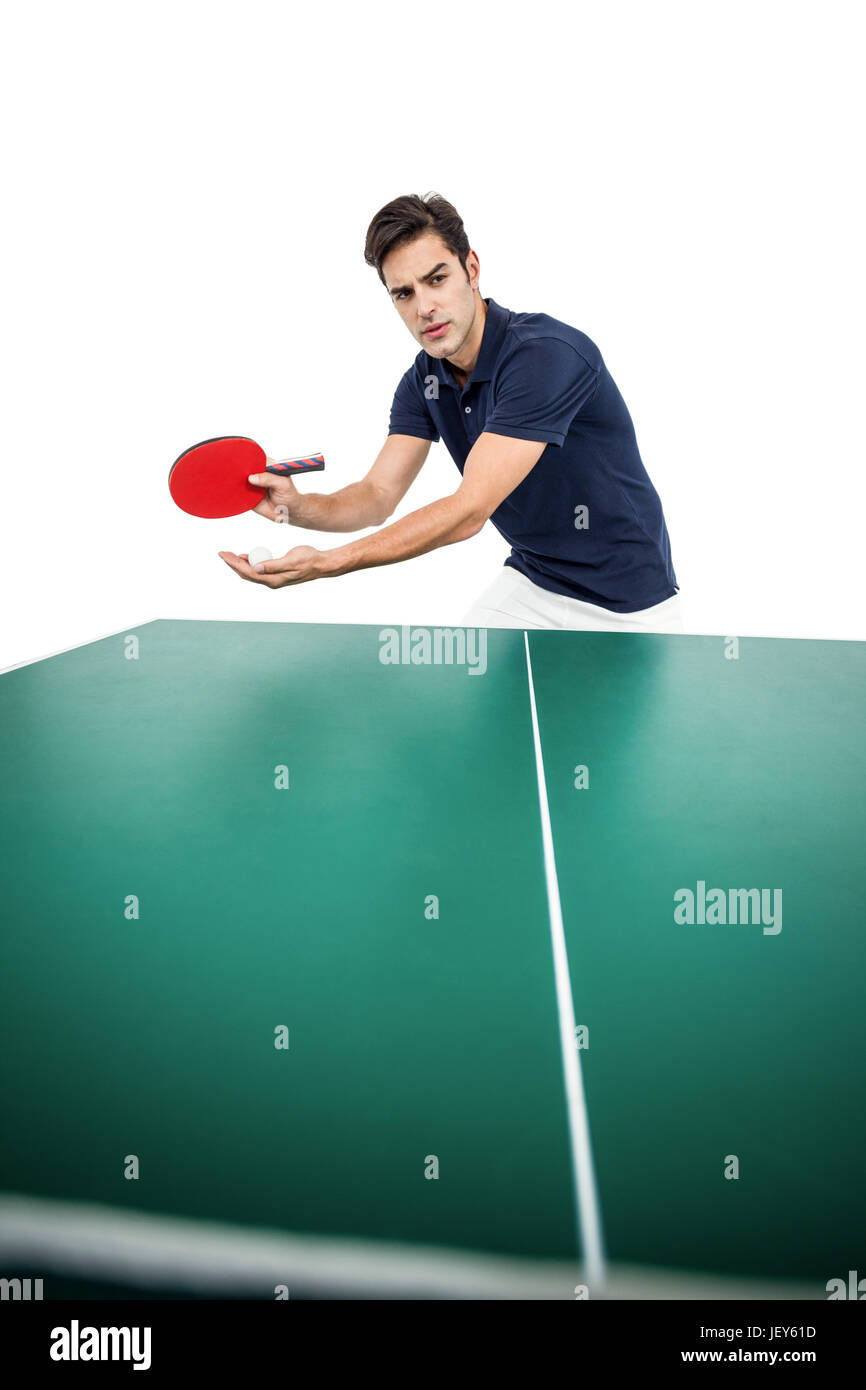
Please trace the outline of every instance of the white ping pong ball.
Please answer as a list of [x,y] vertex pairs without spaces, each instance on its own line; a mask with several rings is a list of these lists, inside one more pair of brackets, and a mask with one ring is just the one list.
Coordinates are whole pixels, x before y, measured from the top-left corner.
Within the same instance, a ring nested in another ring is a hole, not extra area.
[[272,554],[269,549],[260,546],[253,549],[249,552],[248,561],[251,567],[255,567],[257,565],[273,559]]

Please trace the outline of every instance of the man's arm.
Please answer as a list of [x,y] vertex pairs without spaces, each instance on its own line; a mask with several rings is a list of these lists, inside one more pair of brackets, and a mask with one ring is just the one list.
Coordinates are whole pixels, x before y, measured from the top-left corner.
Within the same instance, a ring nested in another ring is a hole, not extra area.
[[[308,546],[295,547],[282,557],[251,568],[244,557],[220,551],[221,558],[243,578],[275,588],[343,574],[356,570],[402,561],[474,535],[507,496],[521,483],[549,445],[485,432],[480,435],[466,461],[461,485],[453,495],[440,499],[367,536],[334,549],[321,551]],[[409,483],[422,464],[421,458],[413,473],[410,466],[380,469],[374,494],[381,503],[380,515],[387,516],[402,494],[401,487],[410,472]]]
[[[406,560],[440,547],[467,539],[479,532],[486,521],[501,503],[526,477],[547,446],[544,442],[522,440],[483,432],[467,457],[461,484],[455,493],[425,506],[394,523],[346,545],[319,553],[316,568],[322,576],[336,576],[356,570]],[[270,562],[268,569],[275,572],[279,562]]]
[[431,441],[407,435],[389,435],[366,477],[331,494],[306,493],[297,490],[291,477],[279,478],[272,474],[254,475],[260,484],[268,488],[268,495],[254,509],[271,520],[286,520],[294,526],[321,531],[357,531],[369,526],[380,526],[387,520],[418,474],[429,452]]

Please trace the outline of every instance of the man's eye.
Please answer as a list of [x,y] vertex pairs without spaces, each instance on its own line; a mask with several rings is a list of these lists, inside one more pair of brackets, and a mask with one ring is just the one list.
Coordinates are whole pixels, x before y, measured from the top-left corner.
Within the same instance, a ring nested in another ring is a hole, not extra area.
[[[440,273],[430,278],[431,279],[430,283],[447,278],[446,273]],[[407,292],[405,291],[401,291],[396,293],[394,297],[396,301],[401,300]]]

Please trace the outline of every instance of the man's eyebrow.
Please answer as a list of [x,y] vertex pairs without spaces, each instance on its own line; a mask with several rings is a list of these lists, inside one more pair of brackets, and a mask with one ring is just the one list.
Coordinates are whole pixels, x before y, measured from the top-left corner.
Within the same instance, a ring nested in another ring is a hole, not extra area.
[[[447,267],[447,263],[440,262],[424,275],[419,277],[422,282],[426,282],[439,271]],[[395,286],[389,290],[389,295],[393,295],[402,291],[407,291],[411,289],[411,286]]]

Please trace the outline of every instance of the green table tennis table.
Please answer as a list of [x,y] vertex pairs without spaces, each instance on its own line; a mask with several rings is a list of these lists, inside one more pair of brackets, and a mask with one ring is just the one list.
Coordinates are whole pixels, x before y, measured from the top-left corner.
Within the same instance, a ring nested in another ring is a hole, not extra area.
[[833,640],[157,620],[1,675],[2,817],[0,1276],[43,1280],[43,1298],[90,1287],[116,1297],[526,1299],[827,1299],[828,1282],[866,1269],[864,956],[866,644]]

